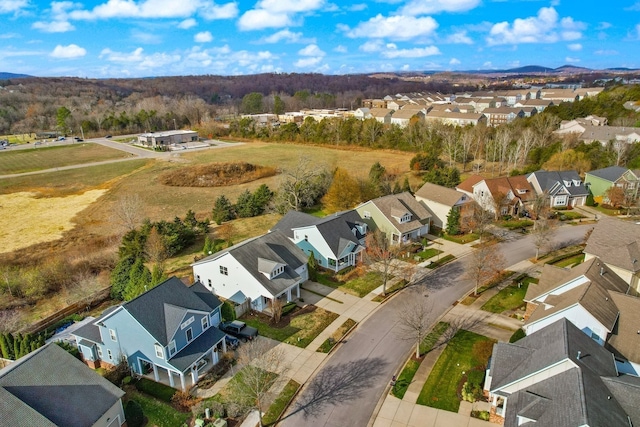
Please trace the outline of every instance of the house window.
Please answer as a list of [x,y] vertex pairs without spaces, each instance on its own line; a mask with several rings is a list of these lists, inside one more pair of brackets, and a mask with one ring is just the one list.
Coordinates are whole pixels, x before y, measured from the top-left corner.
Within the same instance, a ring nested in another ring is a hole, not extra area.
[[161,345],[157,344],[155,344],[155,353],[158,358],[163,359],[164,357],[163,347]]
[[169,344],[169,353],[171,356],[175,354],[176,352],[176,345],[175,340],[172,340]]
[[228,275],[228,271],[227,267],[223,266],[218,267],[220,268],[220,273],[224,275]]
[[100,359],[102,359],[103,355],[102,349],[101,347],[97,347],[97,354]]
[[410,221],[412,217],[413,216],[409,213],[405,213],[402,217],[401,216],[400,223],[405,223]]
[[363,218],[368,219],[372,218],[371,217],[371,215],[369,211],[363,211]]
[[111,340],[115,342],[116,340],[117,342],[117,338],[115,330],[111,329],[109,329],[109,332]]
[[107,355],[109,360],[113,360],[113,358],[112,353],[110,349],[107,350]]
[[201,320],[202,328],[204,330],[206,330],[209,326],[208,316],[204,316]]
[[196,281],[198,282],[202,282],[201,281],[200,275],[197,275],[196,277]]
[[190,328],[186,330],[186,336],[187,342],[191,342],[193,339],[193,337],[192,328]]
[[208,287],[211,288],[212,286],[212,280],[210,279],[208,279]]
[[565,206],[567,203],[568,197],[565,195],[559,195],[561,196],[556,196],[554,200],[554,206]]

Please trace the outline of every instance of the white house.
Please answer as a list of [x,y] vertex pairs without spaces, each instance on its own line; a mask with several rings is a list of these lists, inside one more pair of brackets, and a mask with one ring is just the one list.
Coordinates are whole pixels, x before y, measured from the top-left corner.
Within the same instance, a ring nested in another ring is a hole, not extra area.
[[278,299],[285,303],[300,298],[300,285],[308,279],[307,255],[299,248],[281,231],[274,231],[256,238],[247,240],[196,262],[192,264],[194,278],[216,295],[239,304],[250,301],[253,309],[259,311],[268,311],[273,300]]
[[433,225],[441,229],[445,228],[447,223],[447,218],[452,209],[460,209],[462,215],[464,208],[474,200],[466,194],[453,189],[426,182],[415,194],[416,200],[422,203],[432,215]]

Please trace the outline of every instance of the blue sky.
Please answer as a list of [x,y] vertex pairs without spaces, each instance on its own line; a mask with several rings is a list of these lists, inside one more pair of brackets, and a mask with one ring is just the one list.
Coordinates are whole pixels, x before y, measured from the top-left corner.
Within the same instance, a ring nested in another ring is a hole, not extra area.
[[528,65],[560,66],[566,64],[594,68],[625,67],[640,68],[640,0],[581,1],[575,0],[378,0],[371,1],[291,0],[228,1],[224,0],[115,0],[82,1],[0,0],[0,71],[46,76],[75,76],[96,78],[215,74],[220,75],[254,74],[263,72],[344,74],[395,71],[502,69]]

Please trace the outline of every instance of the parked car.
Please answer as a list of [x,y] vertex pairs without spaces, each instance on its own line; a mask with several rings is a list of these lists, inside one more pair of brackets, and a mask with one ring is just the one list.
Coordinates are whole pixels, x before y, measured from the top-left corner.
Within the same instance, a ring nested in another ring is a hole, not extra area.
[[63,136],[61,136],[57,138],[57,141],[64,141],[66,138]]
[[104,137],[108,139],[112,138],[112,135],[107,135]]
[[234,350],[240,345],[239,339],[229,335],[225,335],[225,339],[226,345],[228,349]]
[[235,320],[230,322],[223,322],[218,326],[222,331],[237,338],[241,339],[245,342],[252,339],[258,335],[258,331],[257,329],[247,325],[241,321]]
[[38,146],[42,144],[42,142],[40,141],[36,141],[34,144],[34,146]]

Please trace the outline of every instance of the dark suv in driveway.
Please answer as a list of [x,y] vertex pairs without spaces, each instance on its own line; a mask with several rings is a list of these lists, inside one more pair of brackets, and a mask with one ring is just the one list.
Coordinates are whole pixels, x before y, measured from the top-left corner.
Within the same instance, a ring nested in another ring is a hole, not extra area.
[[224,332],[245,341],[251,340],[259,334],[257,329],[247,325],[243,322],[236,320],[229,322],[224,322],[220,323],[219,328]]

